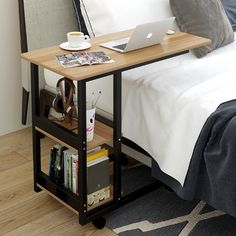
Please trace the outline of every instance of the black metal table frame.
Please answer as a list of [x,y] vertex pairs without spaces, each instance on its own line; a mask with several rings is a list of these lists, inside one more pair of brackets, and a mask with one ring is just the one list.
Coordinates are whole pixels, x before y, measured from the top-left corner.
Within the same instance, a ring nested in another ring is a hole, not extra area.
[[[63,201],[74,209],[79,212],[79,223],[83,225],[89,222],[97,219],[106,213],[119,207],[146,194],[151,191],[156,189],[159,185],[158,181],[143,187],[130,194],[125,196],[121,196],[121,164],[120,160],[121,152],[121,114],[122,94],[121,90],[122,80],[122,72],[131,69],[187,53],[188,50],[182,52],[160,58],[131,66],[126,67],[119,70],[103,74],[83,80],[77,81],[78,116],[78,127],[80,127],[80,131],[77,135],[52,122],[45,117],[40,116],[39,83],[38,65],[31,63],[31,80],[32,102],[32,124],[33,146],[34,187],[35,192],[42,191],[38,185],[38,184],[53,194],[58,198]],[[87,211],[87,176],[86,151],[87,147],[86,138],[86,82],[104,77],[109,75],[113,75],[113,143],[114,163],[113,200],[110,201],[94,209]],[[67,189],[55,182],[47,175],[41,171],[41,142],[40,144],[41,135],[39,131],[37,131],[35,127],[37,127],[43,130],[49,134],[56,137],[74,148],[78,150],[79,160],[78,180],[79,184],[79,197]]]

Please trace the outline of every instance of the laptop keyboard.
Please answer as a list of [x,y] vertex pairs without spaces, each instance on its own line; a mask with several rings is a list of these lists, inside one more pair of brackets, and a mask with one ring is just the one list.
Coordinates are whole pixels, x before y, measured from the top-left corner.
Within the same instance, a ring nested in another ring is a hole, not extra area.
[[113,48],[118,48],[116,49],[124,50],[126,47],[127,43],[123,44],[121,44],[119,45],[113,46]]

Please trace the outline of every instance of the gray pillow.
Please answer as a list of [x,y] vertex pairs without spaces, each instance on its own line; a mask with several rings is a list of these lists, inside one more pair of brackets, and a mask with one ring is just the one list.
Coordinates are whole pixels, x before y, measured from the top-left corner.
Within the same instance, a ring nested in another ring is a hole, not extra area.
[[234,34],[230,23],[228,19],[221,3],[219,0],[170,0],[170,5],[173,13],[176,18],[177,23],[181,31],[193,34],[211,39],[212,41],[211,45],[201,47],[197,49],[194,49],[194,54],[199,58],[204,56],[215,49],[221,47],[230,43],[234,41]]

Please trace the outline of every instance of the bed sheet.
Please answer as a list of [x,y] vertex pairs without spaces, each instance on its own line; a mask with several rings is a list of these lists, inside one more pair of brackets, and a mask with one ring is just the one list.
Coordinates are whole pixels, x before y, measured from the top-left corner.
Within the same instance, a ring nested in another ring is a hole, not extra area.
[[125,137],[133,141],[147,151],[157,162],[161,170],[178,181],[183,187],[194,147],[201,130],[208,117],[222,103],[236,98],[236,42],[212,52],[212,53],[201,59],[198,59],[191,53],[125,72],[123,76],[123,109],[122,130]]
[[[122,129],[123,135],[136,143],[148,152],[158,164],[161,170],[165,173],[174,178],[183,186],[196,141],[203,126],[206,120],[215,109],[223,102],[236,98],[236,79],[234,79],[236,72],[236,42],[218,49],[201,59],[197,59],[191,52],[180,56],[141,67],[123,73],[123,84],[122,88],[123,98],[122,110],[123,115],[122,124]],[[46,84],[45,88],[50,91],[55,92],[56,82],[61,76],[44,69]]]

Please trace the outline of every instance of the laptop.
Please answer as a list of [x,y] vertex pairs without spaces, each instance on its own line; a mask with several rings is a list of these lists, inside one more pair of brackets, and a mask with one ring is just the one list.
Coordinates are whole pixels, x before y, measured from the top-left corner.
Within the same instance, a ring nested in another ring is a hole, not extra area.
[[114,50],[123,53],[142,48],[150,46],[161,43],[164,38],[165,37],[168,30],[171,26],[175,18],[176,17],[171,17],[169,18],[144,24],[138,25],[135,28],[133,33],[130,38],[125,38],[113,41],[111,41],[100,44],[100,46]]

